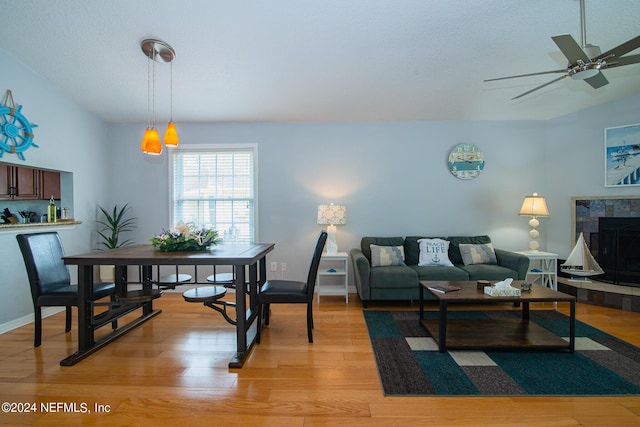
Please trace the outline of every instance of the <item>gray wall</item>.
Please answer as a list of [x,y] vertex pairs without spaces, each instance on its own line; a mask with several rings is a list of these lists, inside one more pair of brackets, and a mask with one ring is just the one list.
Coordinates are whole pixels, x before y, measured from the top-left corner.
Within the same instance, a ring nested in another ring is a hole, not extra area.
[[[182,144],[258,144],[258,213],[259,241],[277,244],[268,261],[288,262],[287,278],[305,278],[313,241],[321,227],[316,222],[317,205],[332,202],[347,205],[348,223],[337,230],[340,251],[358,246],[361,236],[489,234],[497,247],[514,250],[528,249],[528,219],[516,215],[525,196],[535,191],[546,197],[552,217],[541,219],[541,248],[566,256],[572,246],[570,204],[572,196],[621,195],[638,194],[638,188],[603,188],[603,128],[639,122],[640,96],[636,96],[546,122],[526,121],[453,121],[346,123],[243,123],[177,124]],[[60,231],[68,254],[95,248],[96,205],[131,204],[133,215],[140,218],[135,236],[138,243],[146,243],[152,235],[168,225],[168,156],[150,157],[140,154],[139,145],[145,125],[106,125],[70,101],[54,87],[0,50],[0,67],[3,71],[3,83],[11,90],[26,116],[38,124],[36,139],[41,148],[28,150],[26,165],[74,172],[75,217],[85,222],[71,230]],[[0,293],[0,328],[32,313],[26,274],[15,240],[15,232],[0,232]],[[446,163],[449,151],[459,142],[477,143],[486,155],[485,171],[475,180],[463,181],[450,175]],[[20,162],[6,153],[2,161]]]

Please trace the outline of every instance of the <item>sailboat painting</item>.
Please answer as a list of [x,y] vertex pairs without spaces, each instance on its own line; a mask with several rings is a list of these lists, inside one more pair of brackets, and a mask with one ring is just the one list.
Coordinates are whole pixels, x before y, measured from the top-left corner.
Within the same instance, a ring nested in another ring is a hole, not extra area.
[[[593,258],[581,232],[575,245],[565,263],[560,266],[562,272],[572,275],[570,281],[591,282],[586,278],[589,276],[604,274],[604,272],[595,259]],[[583,278],[581,279],[577,279],[572,276],[578,276]]]

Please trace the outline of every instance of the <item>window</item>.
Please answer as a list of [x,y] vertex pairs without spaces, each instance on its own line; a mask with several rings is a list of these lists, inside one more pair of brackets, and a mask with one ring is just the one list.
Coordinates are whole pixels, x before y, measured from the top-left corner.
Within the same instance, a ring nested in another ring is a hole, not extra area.
[[254,242],[257,232],[255,224],[255,168],[256,146],[207,146],[209,147],[193,146],[174,149],[171,154],[170,168],[172,169],[171,196],[171,224],[192,222],[202,227],[210,227],[216,230],[225,241]]

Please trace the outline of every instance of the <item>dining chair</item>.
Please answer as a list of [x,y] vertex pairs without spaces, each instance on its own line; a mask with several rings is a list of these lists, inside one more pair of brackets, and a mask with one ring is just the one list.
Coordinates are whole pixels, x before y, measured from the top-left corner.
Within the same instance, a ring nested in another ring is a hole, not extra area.
[[266,281],[262,286],[257,296],[258,308],[258,320],[256,342],[260,343],[261,337],[262,321],[264,317],[264,325],[269,325],[270,309],[270,305],[276,303],[297,304],[307,304],[307,325],[308,339],[309,343],[313,343],[312,328],[313,330],[313,315],[312,311],[314,291],[317,277],[317,272],[322,254],[327,238],[327,232],[323,231],[319,234],[313,254],[310,267],[306,281],[298,281],[275,279]]
[[[60,238],[57,232],[43,232],[30,234],[20,234],[16,236],[25,264],[30,285],[34,309],[35,324],[34,347],[39,347],[41,343],[42,329],[42,318],[41,307],[50,306],[66,306],[66,322],[65,331],[69,332],[71,328],[71,306],[78,306],[78,286],[71,284],[69,271],[62,259],[64,252]],[[115,291],[115,283],[95,283],[92,297],[93,301],[109,296],[113,298]]]

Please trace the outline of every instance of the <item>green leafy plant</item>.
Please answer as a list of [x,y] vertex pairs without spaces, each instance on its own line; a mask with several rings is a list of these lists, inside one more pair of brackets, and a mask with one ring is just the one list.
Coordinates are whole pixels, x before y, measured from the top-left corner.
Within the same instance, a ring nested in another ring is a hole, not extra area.
[[104,240],[100,244],[110,249],[112,249],[129,245],[134,241],[131,239],[120,241],[121,233],[131,231],[135,228],[135,221],[138,219],[133,217],[126,218],[125,215],[131,209],[127,202],[120,210],[116,204],[111,213],[100,206],[99,208],[105,218],[97,222],[103,227],[98,232],[99,236]]

